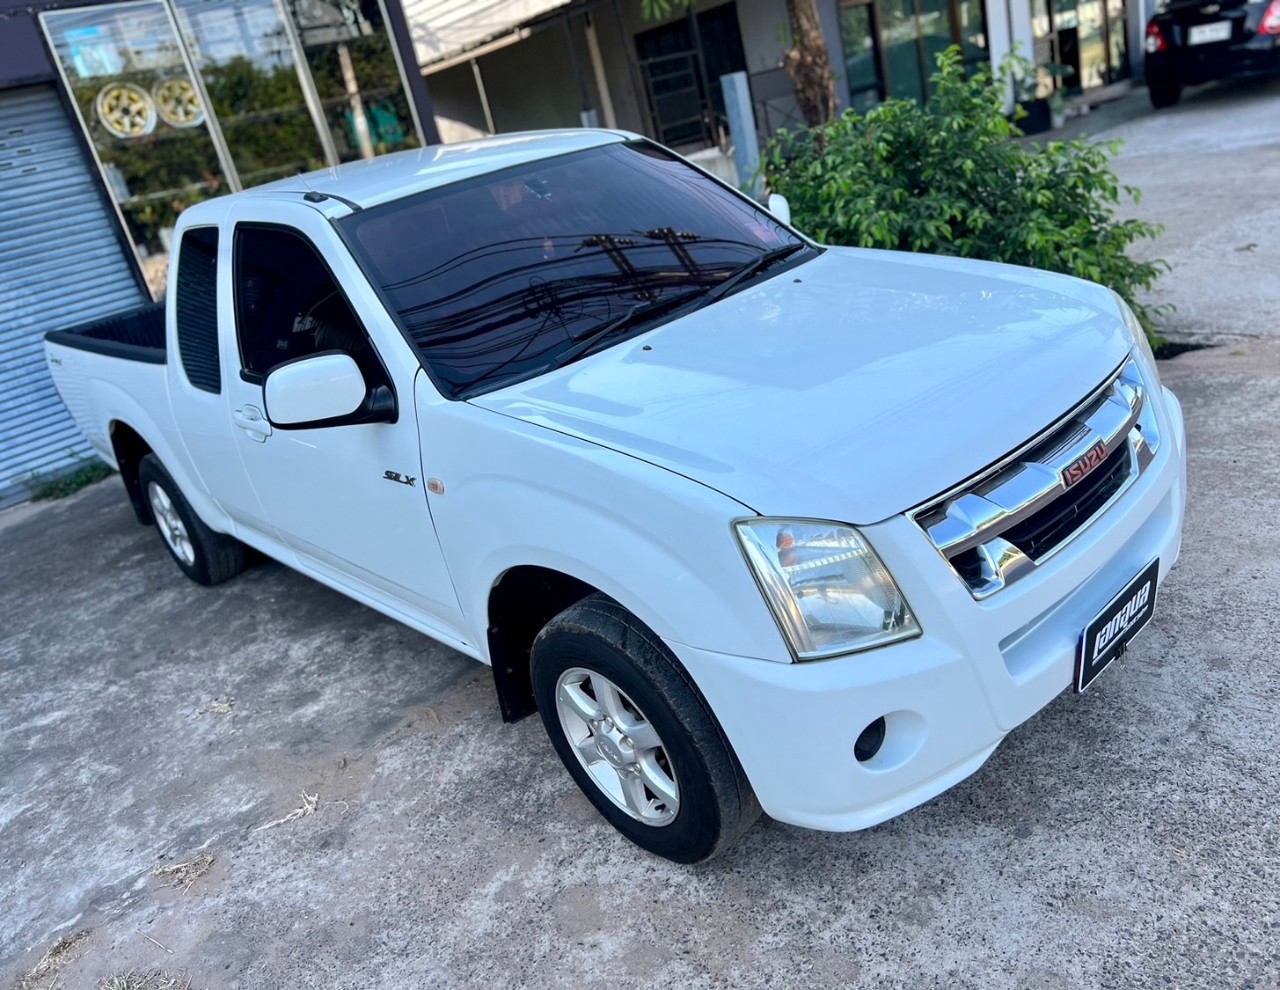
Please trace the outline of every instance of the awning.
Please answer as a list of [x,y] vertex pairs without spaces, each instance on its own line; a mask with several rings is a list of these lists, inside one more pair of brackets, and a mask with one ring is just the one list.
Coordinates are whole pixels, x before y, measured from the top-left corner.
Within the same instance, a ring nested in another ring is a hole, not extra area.
[[404,9],[419,64],[429,72],[435,63],[445,63],[466,52],[483,49],[489,51],[520,40],[528,34],[519,30],[521,25],[567,4],[572,0],[404,0]]

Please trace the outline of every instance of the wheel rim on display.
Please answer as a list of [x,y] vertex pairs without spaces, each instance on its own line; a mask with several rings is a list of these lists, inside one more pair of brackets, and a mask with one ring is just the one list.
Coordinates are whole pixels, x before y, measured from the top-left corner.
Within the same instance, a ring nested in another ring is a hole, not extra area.
[[152,93],[159,116],[169,125],[176,128],[195,127],[204,121],[204,112],[194,87],[189,80],[182,78],[173,78],[158,84],[153,88]]
[[96,99],[96,110],[100,123],[113,135],[120,138],[134,138],[144,136],[152,132],[156,122],[156,108],[150,95],[140,87],[131,83],[114,83],[102,88]]
[[647,825],[664,826],[674,820],[679,809],[679,788],[663,742],[649,719],[616,684],[600,673],[576,667],[562,673],[556,684],[556,705],[561,726],[577,758],[599,789],[616,805],[633,818]]
[[150,482],[148,489],[149,500],[160,532],[168,546],[179,559],[190,566],[195,563],[195,552],[186,528],[167,493],[163,488],[154,482]]

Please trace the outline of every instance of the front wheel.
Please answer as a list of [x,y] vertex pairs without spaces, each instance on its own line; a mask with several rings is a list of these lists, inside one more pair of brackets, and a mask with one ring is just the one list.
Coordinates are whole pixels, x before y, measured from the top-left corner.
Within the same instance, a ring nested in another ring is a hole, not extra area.
[[182,571],[192,580],[203,585],[214,585],[226,580],[243,570],[246,563],[245,546],[232,537],[214,532],[200,520],[155,454],[147,454],[139,463],[139,483],[157,528],[169,552]]
[[1182,87],[1176,84],[1149,82],[1148,89],[1150,102],[1154,108],[1159,109],[1170,107],[1178,103],[1182,94]]
[[756,819],[761,811],[742,769],[696,687],[659,638],[611,598],[596,594],[570,607],[548,623],[536,639],[531,658],[533,684],[540,714],[552,743],[569,773],[599,812],[632,842],[658,855],[684,864],[708,860],[726,850]]

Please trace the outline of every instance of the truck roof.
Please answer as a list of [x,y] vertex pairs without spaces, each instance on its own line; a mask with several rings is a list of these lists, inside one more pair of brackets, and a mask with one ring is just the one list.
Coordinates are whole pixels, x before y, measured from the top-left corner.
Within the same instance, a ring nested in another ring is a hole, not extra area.
[[293,176],[248,189],[241,196],[319,193],[365,208],[436,187],[528,162],[639,137],[626,131],[578,128],[574,129],[519,132],[476,140],[404,151]]

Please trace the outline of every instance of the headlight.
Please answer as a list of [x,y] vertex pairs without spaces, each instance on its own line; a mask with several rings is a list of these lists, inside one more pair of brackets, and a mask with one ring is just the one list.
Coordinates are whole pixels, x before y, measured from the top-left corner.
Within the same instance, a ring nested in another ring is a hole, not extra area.
[[1144,329],[1131,308],[1120,295],[1113,290],[1112,294],[1115,299],[1124,320],[1133,338],[1140,362],[1143,366],[1144,376],[1151,387],[1158,390],[1160,386],[1160,379],[1155,357]]
[[765,598],[797,659],[815,659],[874,647],[920,635],[920,629],[898,587],[876,554],[855,529],[838,523],[800,520],[755,519],[738,522],[734,528]]

